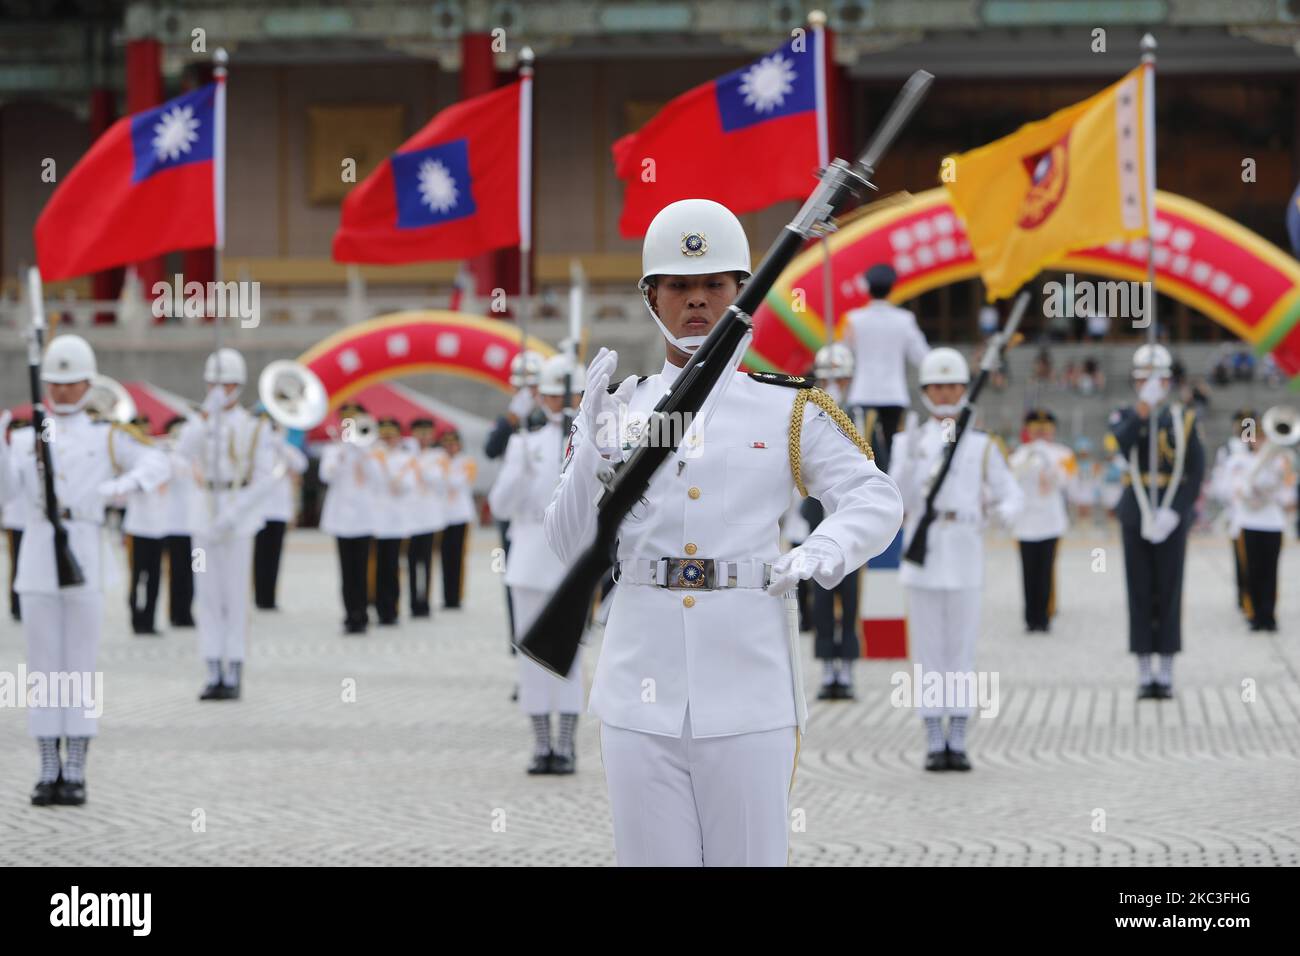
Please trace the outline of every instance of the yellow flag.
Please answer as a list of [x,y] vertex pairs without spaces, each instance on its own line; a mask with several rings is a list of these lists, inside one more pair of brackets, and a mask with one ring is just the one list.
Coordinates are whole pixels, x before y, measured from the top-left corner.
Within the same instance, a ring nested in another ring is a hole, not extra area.
[[992,301],[1011,294],[1048,262],[1071,251],[1148,234],[1148,196],[1146,146],[1148,107],[1142,65],[1118,82],[1090,98],[980,148],[953,157],[945,184],[954,207],[965,223],[970,244]]

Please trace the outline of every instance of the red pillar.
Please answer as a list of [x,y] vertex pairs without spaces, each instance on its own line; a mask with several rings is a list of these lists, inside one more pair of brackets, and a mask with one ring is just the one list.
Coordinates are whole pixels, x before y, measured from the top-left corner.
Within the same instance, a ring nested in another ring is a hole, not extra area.
[[[182,270],[185,282],[195,281],[205,284],[215,280],[215,251],[213,247],[187,250],[183,251],[183,263]],[[187,91],[198,88],[213,81],[213,65],[209,63],[194,64],[187,75],[187,79],[184,85]]]
[[[92,145],[110,127],[116,118],[116,105],[112,91],[104,87],[91,90],[90,99],[89,130]],[[120,267],[95,273],[92,277],[92,298],[101,301],[114,300],[121,294],[125,269]],[[94,320],[95,324],[112,324],[116,314],[108,311],[95,314]]]
[[[161,43],[152,37],[128,41],[126,50],[127,90],[127,113],[135,113],[152,108],[164,101],[161,68]],[[153,285],[163,278],[163,259],[159,257],[135,264],[143,289],[145,299],[151,298]]]

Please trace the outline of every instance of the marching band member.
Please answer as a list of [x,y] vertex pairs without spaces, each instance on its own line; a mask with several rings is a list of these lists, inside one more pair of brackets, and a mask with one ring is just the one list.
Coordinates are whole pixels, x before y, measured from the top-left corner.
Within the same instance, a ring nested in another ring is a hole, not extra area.
[[[805,379],[779,375],[726,373],[686,430],[675,459],[659,470],[621,528],[614,595],[590,699],[590,711],[601,719],[601,740],[619,865],[786,865],[788,856],[789,802],[799,734],[805,720],[793,591],[796,581],[812,577],[828,588],[891,544],[901,520],[900,500],[893,482],[877,469],[848,417]],[[619,356],[602,348],[587,370],[587,386],[559,487],[545,515],[546,537],[561,561],[572,560],[593,537],[601,478],[629,453],[655,406],[750,276],[749,243],[740,222],[728,209],[710,200],[690,199],[669,204],[654,217],[644,239],[641,290],[653,320],[667,341],[664,367],[649,378],[628,377],[613,391],[608,386]],[[789,505],[791,483],[820,500],[828,515],[801,547],[780,554],[778,521]]]
[[263,522],[265,496],[273,489],[275,456],[265,424],[237,403],[248,372],[242,354],[228,346],[208,356],[203,377],[209,389],[200,414],[190,418],[181,431],[177,447],[198,469],[204,494],[196,496],[192,513],[193,543],[202,556],[201,571],[196,574],[196,606],[200,651],[207,667],[207,682],[200,694],[199,700],[236,700],[241,696],[242,668],[246,655],[253,539]]
[[442,435],[441,444],[447,457],[444,461],[444,473],[447,492],[445,516],[447,523],[441,535],[440,552],[443,574],[444,609],[460,609],[463,596],[464,558],[468,543],[468,530],[475,517],[473,486],[477,473],[477,465],[473,458],[463,452],[459,432],[452,430]]
[[445,526],[445,507],[446,493],[443,463],[445,455],[434,443],[435,425],[431,418],[418,418],[411,423],[411,433],[420,450],[412,456],[410,464],[413,481],[411,504],[408,510],[408,574],[412,618],[430,617],[431,612],[430,600],[434,543],[435,537]]
[[382,627],[397,624],[400,596],[400,549],[408,521],[407,510],[410,506],[410,494],[414,488],[414,478],[409,467],[413,455],[403,446],[400,424],[395,418],[386,417],[378,420],[379,440],[372,452],[380,480],[372,487],[371,507],[374,515],[375,562],[374,599],[378,621]]
[[[20,499],[15,498],[0,504],[0,525],[5,531],[7,540],[9,564],[8,584],[10,617],[16,622],[21,621],[21,601],[13,586],[17,570],[17,559],[23,534],[25,505]],[[30,421],[23,419],[13,419],[9,423],[4,436],[0,440],[11,443],[14,432],[20,428],[31,427]]]
[[[583,391],[583,372],[563,353],[548,359],[542,367],[537,398],[547,417],[547,424],[538,430],[512,435],[504,456],[504,465],[487,498],[493,514],[510,520],[510,550],[507,556],[505,578],[514,602],[515,640],[522,638],[567,570],[548,546],[543,524],[545,511],[558,484],[567,436],[563,417],[566,376],[571,376],[570,387],[575,406]],[[555,676],[523,654],[519,654],[519,706],[532,723],[535,750],[528,774],[572,774],[575,769],[574,733],[583,702],[581,655],[577,655],[566,678]],[[552,741],[551,714],[559,714],[558,738]]]
[[[1172,378],[1172,357],[1164,345],[1146,344],[1135,351],[1133,377],[1138,400],[1134,406],[1116,410],[1110,417],[1109,443],[1126,460],[1125,487],[1117,509],[1123,540],[1129,613],[1129,648],[1139,659],[1139,699],[1172,699],[1173,656],[1181,650],[1181,598],[1186,540],[1204,473],[1205,457],[1193,408],[1184,410],[1180,402],[1164,406]],[[1158,407],[1157,500],[1149,500],[1149,435],[1151,411]],[[1159,669],[1153,675],[1151,657],[1159,654]]]
[[195,627],[192,609],[194,592],[191,514],[195,507],[194,500],[200,493],[195,465],[178,450],[179,433],[187,421],[184,417],[178,416],[166,424],[166,438],[159,443],[159,450],[168,456],[171,468],[167,491],[168,509],[164,540],[168,571],[168,613],[171,626],[189,628]]
[[[46,702],[28,709],[29,732],[37,741],[40,757],[40,776],[31,797],[32,805],[80,805],[86,800],[85,764],[89,740],[98,732],[96,705],[102,704],[84,684],[94,675],[103,622],[104,591],[114,584],[115,564],[102,533],[106,501],[139,490],[152,490],[167,478],[167,460],[119,425],[92,421],[84,410],[97,369],[94,351],[82,337],[68,334],[55,337],[47,347],[41,367],[55,496],[72,554],[83,571],[83,584],[60,588],[56,568],[53,527],[46,514],[44,478],[38,468],[35,429],[13,431],[10,446],[0,442],[0,502],[22,501],[25,530],[21,543],[15,587],[21,598],[28,673],[45,675],[47,688],[66,684],[60,675],[78,675],[83,686],[80,702]],[[66,761],[60,761],[60,739],[66,739]],[[9,424],[8,412],[0,414],[0,432]]]
[[[906,590],[909,638],[923,673],[946,675],[972,673],[979,627],[984,565],[984,501],[990,501],[1003,524],[1011,524],[1022,506],[1023,496],[995,440],[987,433],[968,427],[956,448],[950,469],[935,501],[936,519],[928,532],[928,554],[923,567],[904,560],[899,577]],[[955,419],[961,412],[970,378],[967,362],[956,349],[941,347],[932,349],[921,363],[918,380],[924,405],[931,414],[921,426],[912,422],[894,437],[890,472],[901,491],[906,519],[905,541],[913,536],[925,510],[925,500],[949,442],[955,440]],[[926,732],[927,753],[924,766],[927,771],[971,770],[966,745],[967,722],[973,711],[973,701],[945,700],[940,706],[924,705],[920,709]]]
[[1248,451],[1230,456],[1226,462],[1226,481],[1232,496],[1235,523],[1239,526],[1251,627],[1252,631],[1276,632],[1277,571],[1287,510],[1296,504],[1296,472],[1289,447],[1278,442],[1266,426],[1255,433],[1253,442],[1240,442]]
[[365,446],[362,429],[358,427],[367,413],[359,403],[349,403],[339,407],[345,431],[323,451],[319,472],[321,481],[328,486],[323,505],[320,526],[323,532],[335,537],[339,556],[341,593],[345,611],[344,629],[346,634],[365,634],[369,623],[367,574],[375,527],[371,508],[372,490],[382,481],[376,463]]
[[1013,452],[1008,463],[1023,492],[1024,506],[1012,524],[1012,532],[1019,543],[1025,601],[1026,632],[1050,632],[1050,618],[1055,615],[1055,564],[1058,540],[1065,532],[1069,524],[1065,491],[1077,470],[1074,454],[1068,447],[1055,441],[1056,417],[1046,409],[1030,410],[1025,416],[1026,441]]
[[270,432],[270,442],[275,461],[284,467],[282,474],[277,478],[267,496],[264,514],[264,525],[254,538],[254,590],[256,607],[263,610],[277,610],[276,594],[284,537],[288,523],[297,520],[298,508],[297,492],[301,477],[307,470],[308,460],[305,454],[291,442],[285,431],[265,412],[261,412]]
[[1233,414],[1230,436],[1217,450],[1208,482],[1208,497],[1219,505],[1222,523],[1226,530],[1230,541],[1235,574],[1237,606],[1249,622],[1254,616],[1247,580],[1244,547],[1239,518],[1239,502],[1231,478],[1231,463],[1235,458],[1249,455],[1249,440],[1257,424],[1257,415],[1253,409],[1243,407]]
[[[126,505],[121,527],[128,540],[127,545],[130,558],[130,587],[128,605],[131,611],[133,634],[158,636],[156,626],[156,608],[162,569],[162,555],[170,512],[169,501],[170,481],[166,481],[151,491],[138,490],[126,496]],[[141,419],[147,429],[148,418]],[[159,451],[166,454],[165,450],[159,446]]]

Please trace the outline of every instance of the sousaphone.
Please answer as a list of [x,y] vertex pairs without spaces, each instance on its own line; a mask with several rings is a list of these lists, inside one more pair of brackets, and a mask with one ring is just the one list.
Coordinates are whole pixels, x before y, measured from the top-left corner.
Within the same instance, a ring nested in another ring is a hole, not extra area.
[[291,360],[277,360],[270,363],[259,376],[258,389],[259,399],[271,418],[284,428],[307,431],[319,425],[325,418],[328,411],[328,394],[319,377],[306,366]]

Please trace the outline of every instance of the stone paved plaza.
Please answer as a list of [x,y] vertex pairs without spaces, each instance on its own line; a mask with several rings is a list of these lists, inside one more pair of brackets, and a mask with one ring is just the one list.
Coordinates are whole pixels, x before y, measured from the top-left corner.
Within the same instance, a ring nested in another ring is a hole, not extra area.
[[[477,528],[472,537],[466,609],[361,637],[342,637],[333,541],[310,531],[290,533],[278,612],[256,614],[242,702],[198,703],[203,675],[192,630],[143,639],[130,636],[124,598],[113,597],[102,652],[106,714],[89,759],[89,803],[83,808],[32,808],[26,800],[37,770],[22,710],[0,709],[0,864],[306,864],[605,865],[613,863],[611,828],[594,720],[580,723],[577,776],[528,778],[528,726],[509,699],[514,679],[499,578],[491,569],[495,532]],[[1020,616],[1019,563],[1013,541],[992,537],[978,666],[1000,675],[1000,714],[971,722],[971,774],[926,774],[920,769],[923,741],[916,712],[890,706],[890,676],[906,662],[859,662],[857,702],[814,702],[791,802],[807,825],[791,837],[795,865],[1178,864],[1298,864],[1300,854],[1300,563],[1294,538],[1283,549],[1279,635],[1250,634],[1233,607],[1229,548],[1220,537],[1193,539],[1184,606],[1186,651],[1179,658],[1174,702],[1134,701],[1135,668],[1126,648],[1122,555],[1115,535],[1087,529],[1066,540],[1058,569],[1058,615],[1051,636],[1024,634]],[[6,617],[0,627],[0,670],[15,671],[23,658],[21,633]],[[818,674],[805,638],[805,670],[811,697]],[[1093,571],[1095,547],[1105,549],[1106,571]],[[348,679],[355,680],[355,703],[341,700]],[[588,682],[596,660],[593,646],[584,659]],[[1254,702],[1242,702],[1246,681],[1253,682]]]

